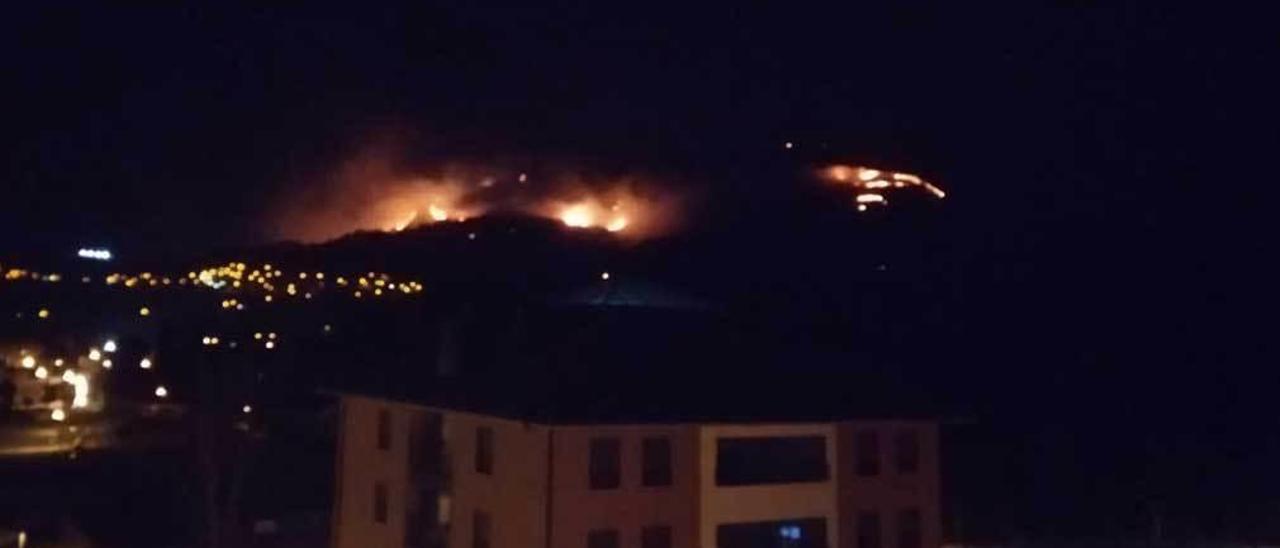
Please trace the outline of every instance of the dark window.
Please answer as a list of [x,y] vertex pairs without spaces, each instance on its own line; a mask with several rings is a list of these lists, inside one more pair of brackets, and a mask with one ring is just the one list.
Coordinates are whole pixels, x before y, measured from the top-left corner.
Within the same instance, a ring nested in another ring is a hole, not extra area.
[[387,489],[385,484],[381,482],[377,482],[374,486],[373,499],[373,518],[376,523],[385,524],[387,520],[388,510]]
[[855,473],[860,476],[871,476],[878,475],[880,471],[880,458],[879,439],[877,433],[871,430],[863,430],[856,433],[854,437],[856,463],[855,464]]
[[898,518],[898,548],[921,548],[922,544],[921,521],[921,512],[917,509],[912,508],[900,511]]
[[475,511],[473,515],[472,528],[472,548],[490,548],[491,544],[491,520],[488,513],[481,511]]
[[895,460],[897,471],[904,474],[913,473],[917,472],[919,468],[920,454],[920,448],[918,436],[915,430],[907,429],[896,431],[895,438]]
[[728,486],[760,484],[790,483],[823,481],[828,479],[825,440],[822,436],[794,437],[720,438],[717,442],[716,485]]
[[822,517],[781,521],[736,523],[718,525],[716,532],[716,548],[827,548],[826,521]]
[[668,486],[672,484],[672,454],[670,438],[662,437],[643,438],[642,445],[642,486]]
[[494,434],[492,429],[487,427],[478,427],[476,431],[475,462],[475,472],[489,475],[493,474],[494,445]]
[[882,534],[880,517],[876,511],[862,511],[857,513],[856,530],[856,548],[881,548],[882,544]]
[[588,533],[587,542],[587,548],[618,548],[619,544],[619,535],[617,530],[611,529],[606,530],[593,530]]
[[620,487],[620,441],[616,438],[594,438],[590,441],[589,478],[591,489],[612,489]]
[[672,532],[671,527],[663,525],[664,526],[652,526],[643,528],[641,534],[641,548],[671,548],[672,544]]
[[390,449],[391,441],[391,417],[388,409],[379,409],[377,419],[377,447],[381,450],[386,450]]

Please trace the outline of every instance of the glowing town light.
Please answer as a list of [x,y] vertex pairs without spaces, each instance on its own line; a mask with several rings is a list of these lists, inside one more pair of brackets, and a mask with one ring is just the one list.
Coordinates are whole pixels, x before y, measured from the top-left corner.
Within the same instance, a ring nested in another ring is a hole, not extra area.
[[267,295],[264,297],[264,301],[268,303],[272,302],[273,298],[273,296],[271,295]]
[[795,146],[792,142],[788,141],[784,143],[784,149],[791,149]]
[[448,213],[445,209],[441,208],[434,204],[430,204],[428,207],[428,213],[433,221],[444,221],[448,219]]
[[268,333],[268,338],[272,340],[274,340],[277,338],[277,334],[275,332],[272,332]]
[[91,348],[88,357],[91,361],[99,361],[102,357],[101,351],[96,348]]
[[602,272],[600,276],[601,279],[606,281],[610,279],[610,273],[606,271],[607,272]]
[[38,311],[37,316],[41,319],[46,319],[50,316],[50,312],[48,309],[42,308]]
[[35,369],[34,374],[37,379],[45,380],[48,376],[48,370],[44,366],[40,366]]
[[272,341],[268,341],[263,345],[266,349],[270,350],[275,348],[275,343]]
[[80,248],[77,252],[77,256],[87,259],[103,261],[108,261],[112,259],[112,254],[108,249],[94,248]]
[[58,358],[54,360],[54,365],[58,367],[62,367],[64,365],[64,361],[62,358]]
[[861,181],[866,182],[874,180],[880,177],[882,173],[879,170],[866,168],[861,168],[858,173],[858,177]]
[[152,361],[148,358],[142,358],[139,363],[140,368],[145,369],[151,369],[152,365],[153,365]]
[[251,406],[247,404],[242,407],[242,413],[247,414],[251,413],[252,411],[252,406]]
[[61,378],[64,382],[71,383],[75,377],[76,373],[70,370],[66,370],[61,376]]
[[324,324],[323,329],[324,333],[328,333],[332,331],[332,326],[329,324]]
[[166,387],[162,385],[158,385],[154,391],[154,395],[159,398],[166,398],[169,393]]
[[260,332],[256,332],[252,335],[255,340],[259,340],[262,338],[263,334]]
[[864,212],[868,210],[868,206],[865,204],[858,204],[856,209],[860,212]]
[[117,343],[113,340],[107,340],[103,346],[103,350],[108,353],[112,353],[116,352],[117,348]]
[[89,400],[90,385],[87,376],[83,374],[75,374],[70,382],[74,388],[74,393],[72,405],[73,408],[83,408],[88,406]]
[[211,337],[205,336],[206,337],[202,337],[201,341],[203,345],[208,345],[212,344],[212,340]]
[[55,409],[51,412],[50,417],[53,421],[60,422],[65,421],[66,417],[66,413],[61,409]]
[[106,369],[110,369],[113,365],[113,361],[109,359],[107,359],[102,361],[102,367]]
[[138,312],[140,316],[146,317],[150,315],[151,314],[151,310],[147,307],[141,307]]
[[855,197],[856,201],[861,204],[876,203],[885,203],[885,199],[883,195],[872,193],[865,194],[860,194]]
[[36,364],[36,359],[32,356],[24,356],[21,360],[21,365],[23,368],[30,369],[34,368]]

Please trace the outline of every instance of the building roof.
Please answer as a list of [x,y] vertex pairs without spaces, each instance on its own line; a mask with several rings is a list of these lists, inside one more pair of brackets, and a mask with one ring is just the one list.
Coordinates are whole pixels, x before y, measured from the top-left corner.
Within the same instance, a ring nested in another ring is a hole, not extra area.
[[469,380],[439,379],[421,383],[386,379],[336,391],[343,394],[368,396],[460,411],[467,411],[540,423],[571,424],[732,423],[823,422],[846,419],[916,419],[937,417],[939,411],[926,396],[884,379],[843,375],[752,376],[712,378],[697,376],[655,376],[617,375],[570,379],[535,379],[520,377]]

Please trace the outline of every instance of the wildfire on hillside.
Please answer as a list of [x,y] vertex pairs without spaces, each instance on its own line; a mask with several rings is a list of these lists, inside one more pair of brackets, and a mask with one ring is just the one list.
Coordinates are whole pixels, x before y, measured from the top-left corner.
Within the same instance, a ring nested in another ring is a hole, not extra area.
[[844,186],[851,186],[856,190],[855,201],[858,211],[864,211],[873,206],[885,207],[889,204],[888,195],[893,192],[911,188],[921,188],[938,199],[944,199],[946,194],[942,189],[914,174],[876,169],[869,167],[835,164],[818,169],[818,177],[823,181]]
[[410,228],[437,223],[463,221],[492,213],[512,213],[552,219],[572,229],[602,230],[625,239],[642,239],[662,233],[674,223],[679,203],[678,197],[649,180],[636,177],[605,176],[576,173],[532,176],[527,172],[510,169],[493,169],[454,165],[422,176],[403,176],[384,159],[373,156],[348,163],[318,192],[290,200],[277,218],[277,236],[305,242],[327,241],[355,231],[399,232]]

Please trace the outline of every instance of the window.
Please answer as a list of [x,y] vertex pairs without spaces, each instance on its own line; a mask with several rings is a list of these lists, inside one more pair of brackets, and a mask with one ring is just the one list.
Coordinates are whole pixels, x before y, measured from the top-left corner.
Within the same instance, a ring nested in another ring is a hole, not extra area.
[[915,430],[903,429],[895,433],[895,461],[897,472],[903,474],[908,474],[917,472],[919,468],[920,454],[919,440]]
[[871,430],[864,430],[856,433],[854,437],[856,463],[855,464],[855,473],[860,476],[874,476],[880,473],[880,462],[879,439],[877,433]]
[[921,514],[919,510],[914,508],[910,508],[899,511],[898,522],[898,548],[921,548],[922,544],[921,527]]
[[881,548],[882,536],[880,517],[876,511],[862,511],[857,513],[856,524],[856,548]]
[[672,453],[670,439],[663,437],[652,437],[642,439],[642,486],[668,486],[672,484]]
[[476,510],[473,515],[472,526],[472,548],[490,548],[491,544],[491,518],[487,512]]
[[619,538],[618,531],[614,529],[606,530],[593,530],[588,533],[587,542],[587,548],[618,548],[619,544]]
[[717,440],[716,471],[716,485],[727,486],[826,481],[828,477],[828,467],[826,457],[826,439],[820,436],[804,436],[800,437],[777,437],[721,438]]
[[382,408],[378,410],[377,423],[377,447],[381,450],[389,450],[391,445],[391,418],[389,409]]
[[671,548],[672,544],[672,534],[671,527],[663,525],[661,526],[652,526],[643,528],[641,534],[641,548]]
[[388,510],[387,489],[385,484],[381,482],[376,482],[374,486],[373,499],[373,518],[376,523],[385,524],[387,521]]
[[828,548],[826,533],[826,521],[822,518],[800,518],[780,521],[729,523],[718,525],[716,531],[716,548]]
[[493,475],[494,443],[494,434],[492,429],[488,427],[477,427],[476,432],[475,461],[475,471],[482,474]]
[[594,438],[590,440],[589,479],[591,489],[614,489],[620,487],[620,441],[616,438]]

